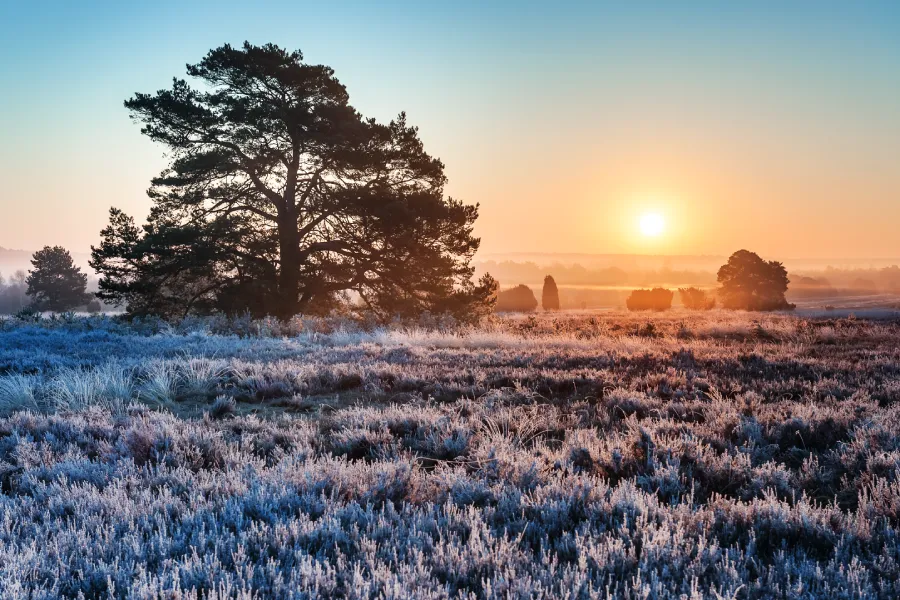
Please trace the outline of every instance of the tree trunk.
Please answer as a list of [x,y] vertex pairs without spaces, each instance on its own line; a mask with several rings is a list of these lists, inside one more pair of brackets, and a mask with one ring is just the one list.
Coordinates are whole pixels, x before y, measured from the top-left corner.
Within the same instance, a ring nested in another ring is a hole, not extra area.
[[296,217],[291,211],[286,211],[287,214],[280,215],[279,222],[279,242],[280,268],[278,286],[279,290],[279,303],[276,316],[283,320],[289,320],[299,312],[299,235]]

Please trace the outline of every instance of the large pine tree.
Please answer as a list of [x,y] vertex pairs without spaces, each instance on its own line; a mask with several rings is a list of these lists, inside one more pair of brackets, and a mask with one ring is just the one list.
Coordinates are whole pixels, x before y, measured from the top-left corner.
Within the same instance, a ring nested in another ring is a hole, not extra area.
[[102,275],[99,297],[126,304],[132,313],[174,314],[215,309],[290,317],[297,313],[325,310],[349,293],[382,318],[423,312],[450,312],[463,317],[479,313],[492,296],[494,283],[489,277],[474,285],[471,260],[480,243],[471,233],[479,208],[445,197],[443,163],[427,154],[414,127],[408,125],[404,114],[387,125],[363,117],[350,105],[347,91],[328,66],[305,64],[300,51],[288,52],[274,45],[254,46],[247,43],[241,48],[220,46],[186,71],[202,84],[198,89],[177,78],[170,89],[135,96],[125,103],[147,136],[165,146],[172,160],[167,170],[153,180],[149,194],[154,204],[146,225],[139,229],[131,218],[114,209],[100,245],[93,249],[92,266]]

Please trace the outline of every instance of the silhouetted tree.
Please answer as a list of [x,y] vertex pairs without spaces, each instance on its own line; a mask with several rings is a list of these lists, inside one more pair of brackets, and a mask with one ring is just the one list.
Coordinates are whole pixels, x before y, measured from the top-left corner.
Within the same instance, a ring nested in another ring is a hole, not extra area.
[[546,275],[544,279],[541,304],[544,310],[559,310],[560,306],[559,295],[557,286],[552,276]]
[[718,294],[725,308],[752,310],[772,310],[793,309],[794,305],[787,303],[785,296],[789,282],[787,272],[782,263],[775,261],[765,261],[756,254],[746,250],[739,250],[730,256],[727,263],[719,269],[717,276],[720,287]]
[[653,310],[658,311],[669,310],[675,293],[670,290],[661,288],[654,288],[651,290],[644,289],[634,290],[626,300],[626,307],[631,311]]
[[480,243],[471,233],[479,209],[444,196],[444,164],[426,153],[415,128],[408,125],[404,113],[387,125],[362,117],[348,102],[348,93],[328,66],[304,64],[300,51],[288,52],[274,45],[254,46],[246,42],[241,49],[226,45],[209,52],[198,64],[187,66],[187,73],[202,83],[196,90],[183,80],[175,80],[171,89],[135,96],[125,103],[148,137],[165,145],[172,160],[167,170],[153,180],[150,195],[153,205],[148,221],[140,230],[130,217],[113,208],[100,245],[93,249],[91,266],[101,274],[99,298],[127,304],[129,312],[166,314],[219,310],[287,316],[327,310],[352,291],[379,317],[449,312],[464,319],[480,311],[493,293],[490,278],[473,284],[471,260]]
[[688,309],[695,310],[709,310],[715,307],[716,299],[712,297],[705,291],[699,288],[692,287],[678,289],[680,298],[683,306]]
[[86,292],[87,276],[75,265],[69,252],[60,246],[51,247],[46,246],[42,250],[35,252],[31,260],[33,267],[26,280],[28,296],[32,298],[33,307],[38,310],[66,311],[86,303],[88,298]]
[[497,296],[495,310],[501,312],[525,312],[534,311],[538,305],[537,299],[531,289],[523,284],[506,290],[500,291]]

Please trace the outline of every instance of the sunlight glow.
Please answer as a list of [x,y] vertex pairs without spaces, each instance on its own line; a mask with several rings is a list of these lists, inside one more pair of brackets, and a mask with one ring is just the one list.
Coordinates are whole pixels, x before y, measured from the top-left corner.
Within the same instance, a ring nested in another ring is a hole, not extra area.
[[656,237],[663,233],[665,226],[665,222],[662,216],[657,213],[648,213],[641,216],[639,222],[639,227],[642,234],[649,237]]

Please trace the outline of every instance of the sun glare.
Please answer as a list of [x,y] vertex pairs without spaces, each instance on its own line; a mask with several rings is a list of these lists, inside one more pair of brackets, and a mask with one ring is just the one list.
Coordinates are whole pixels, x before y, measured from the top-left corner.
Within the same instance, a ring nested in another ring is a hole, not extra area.
[[664,218],[659,213],[648,213],[640,216],[639,227],[642,234],[649,237],[656,237],[663,233],[665,226]]

